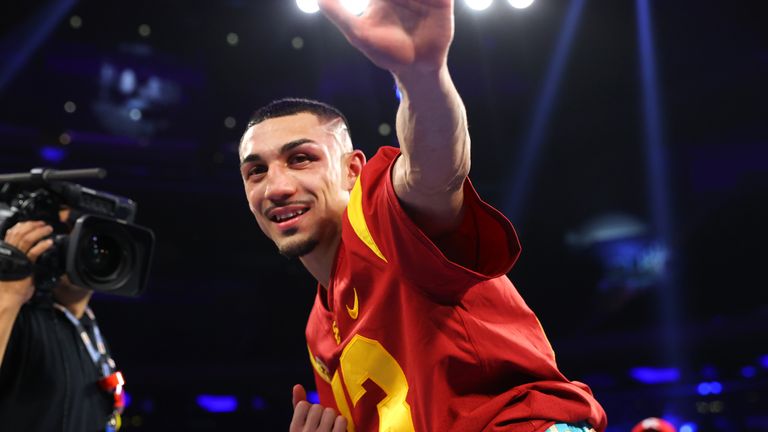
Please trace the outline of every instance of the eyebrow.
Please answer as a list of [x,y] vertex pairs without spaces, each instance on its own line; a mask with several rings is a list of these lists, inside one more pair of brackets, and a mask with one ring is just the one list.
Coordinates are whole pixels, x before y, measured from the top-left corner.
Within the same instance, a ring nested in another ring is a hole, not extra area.
[[[314,142],[313,140],[306,138],[299,138],[301,139],[294,140],[282,145],[279,150],[279,154],[284,154],[304,144]],[[243,159],[243,160],[240,164],[241,167],[249,163],[262,161],[262,157],[257,153],[251,153]]]

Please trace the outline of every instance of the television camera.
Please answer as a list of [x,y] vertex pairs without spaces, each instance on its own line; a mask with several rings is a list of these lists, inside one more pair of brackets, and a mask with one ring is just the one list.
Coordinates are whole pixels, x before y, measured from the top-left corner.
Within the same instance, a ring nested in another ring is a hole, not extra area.
[[[145,290],[154,246],[154,233],[147,228],[133,224],[137,208],[136,203],[127,198],[91,189],[69,181],[79,179],[105,177],[106,171],[99,168],[75,170],[59,170],[36,168],[27,173],[0,175],[0,280],[18,280],[33,275],[36,289],[41,292],[50,291],[64,273],[74,285],[102,292],[126,296],[137,296]],[[53,246],[44,252],[33,264],[22,251],[2,241],[8,229],[17,223],[29,220],[41,220],[53,227]],[[63,222],[60,215],[63,210],[69,210],[69,217]]]

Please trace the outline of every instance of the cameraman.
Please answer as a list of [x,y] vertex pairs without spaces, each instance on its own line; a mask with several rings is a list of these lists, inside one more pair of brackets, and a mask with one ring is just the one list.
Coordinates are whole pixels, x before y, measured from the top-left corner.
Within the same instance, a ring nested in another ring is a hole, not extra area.
[[[116,369],[94,317],[88,306],[92,291],[70,283],[66,276],[61,277],[49,295],[34,295],[35,287],[32,275],[23,279],[0,282],[0,429],[11,431],[47,431],[81,432],[117,430],[120,426],[119,413],[123,407],[122,377]],[[50,225],[40,221],[23,221],[7,230],[4,240],[6,244],[15,247],[34,262],[54,244],[50,237],[54,230]],[[67,221],[69,211],[63,210],[60,215],[62,221]]]

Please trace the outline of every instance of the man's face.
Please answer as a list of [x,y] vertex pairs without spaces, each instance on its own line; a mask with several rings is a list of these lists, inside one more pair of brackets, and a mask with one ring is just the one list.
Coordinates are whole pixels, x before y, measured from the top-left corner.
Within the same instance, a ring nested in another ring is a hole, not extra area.
[[311,113],[300,113],[266,120],[249,128],[243,137],[240,148],[241,174],[250,208],[263,232],[275,243],[282,254],[291,257],[300,257],[312,252],[318,246],[330,247],[340,236],[341,218],[357,173],[350,170],[348,161],[353,153],[339,121],[323,121]]

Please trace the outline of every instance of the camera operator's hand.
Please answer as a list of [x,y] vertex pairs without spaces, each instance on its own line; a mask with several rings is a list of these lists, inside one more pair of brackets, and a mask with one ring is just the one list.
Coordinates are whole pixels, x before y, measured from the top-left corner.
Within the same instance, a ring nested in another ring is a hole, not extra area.
[[[24,221],[13,226],[7,231],[4,239],[5,243],[15,247],[24,253],[33,263],[44,252],[52,246],[53,242],[50,238],[42,240],[53,232],[53,228],[41,221]],[[14,281],[0,281],[0,308],[19,307],[31,298],[34,292],[34,285],[32,276],[23,279]]]
[[[0,281],[0,367],[5,353],[14,323],[23,304],[31,298],[34,292],[34,283],[31,275],[23,279],[12,281]],[[54,243],[51,239],[42,240],[53,232],[52,227],[40,221],[25,221],[15,225],[7,231],[4,239],[5,243],[15,247],[23,252],[33,262]]]

